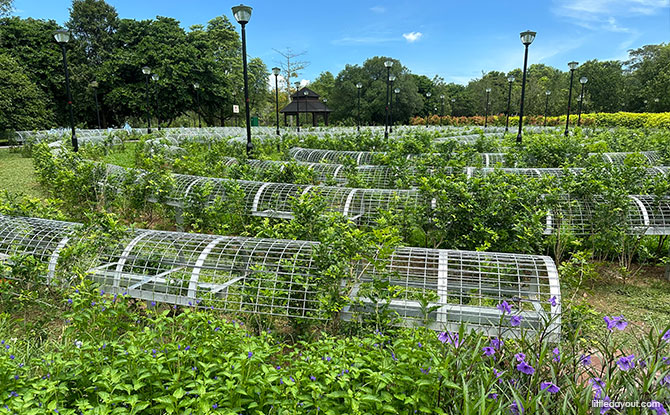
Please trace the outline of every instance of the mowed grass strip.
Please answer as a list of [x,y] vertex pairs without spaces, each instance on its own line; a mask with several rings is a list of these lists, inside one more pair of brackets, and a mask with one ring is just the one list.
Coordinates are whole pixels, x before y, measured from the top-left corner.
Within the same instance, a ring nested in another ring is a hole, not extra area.
[[9,193],[23,195],[33,198],[48,198],[47,193],[42,189],[37,180],[34,170],[31,158],[24,157],[18,152],[11,152],[7,147],[0,149],[0,190],[7,190]]

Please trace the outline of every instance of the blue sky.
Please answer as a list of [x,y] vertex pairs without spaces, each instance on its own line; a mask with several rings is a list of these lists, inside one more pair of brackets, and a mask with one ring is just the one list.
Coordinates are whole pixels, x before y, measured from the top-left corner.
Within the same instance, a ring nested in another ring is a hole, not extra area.
[[[281,57],[273,50],[289,47],[296,52],[307,51],[303,58],[311,63],[300,77],[311,81],[323,71],[329,70],[335,75],[347,64],[360,64],[369,57],[381,55],[397,58],[414,73],[442,77],[448,82],[464,83],[490,70],[508,71],[522,65],[523,49],[518,33],[524,30],[533,30],[539,33],[529,52],[529,63],[543,63],[566,70],[568,61],[626,59],[628,49],[670,41],[670,0],[573,0],[499,1],[352,0],[324,1],[320,0],[287,2],[257,0],[246,3],[254,8],[251,20],[247,27],[249,55],[262,58],[269,68],[276,65]],[[234,21],[230,8],[238,3],[213,0],[107,0],[123,18],[150,19],[158,15],[176,18],[186,28],[194,24],[204,24],[213,17],[224,14]],[[71,0],[15,0],[16,16],[53,19],[60,23],[67,21]]]

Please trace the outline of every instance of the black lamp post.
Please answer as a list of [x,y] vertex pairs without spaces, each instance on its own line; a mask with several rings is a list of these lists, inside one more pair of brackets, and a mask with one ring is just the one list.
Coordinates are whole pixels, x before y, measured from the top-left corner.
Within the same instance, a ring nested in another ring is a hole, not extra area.
[[253,145],[251,141],[250,114],[249,102],[248,81],[246,46],[246,38],[245,25],[249,22],[252,12],[252,8],[248,6],[240,5],[232,8],[232,11],[236,20],[241,26],[242,47],[243,63],[244,90],[245,98],[246,125],[247,139],[247,156],[249,157],[253,149]]
[[525,47],[524,56],[524,62],[522,82],[522,86],[520,106],[519,121],[517,140],[517,144],[522,142],[522,134],[523,120],[524,110],[525,88],[527,71],[528,49],[530,45],[534,40],[537,32],[530,31],[520,32],[520,38],[522,42]]
[[[307,90],[306,90],[304,91],[303,92],[303,96],[305,97],[304,102],[305,100],[305,111],[304,111],[306,115],[305,114],[306,120],[306,124],[307,122],[307,115],[308,111],[307,104],[307,100],[306,98],[308,95],[309,94]],[[312,120],[314,120],[314,113],[312,113]]]
[[451,98],[451,112],[450,110],[451,116],[453,116],[454,109],[456,100],[455,98]]
[[570,71],[570,81],[569,92],[567,112],[566,122],[566,126],[564,134],[567,136],[569,131],[569,123],[570,115],[571,101],[572,91],[574,72],[578,65],[578,62],[574,61],[572,61],[568,63],[568,64]]
[[57,43],[61,46],[63,58],[63,64],[65,75],[67,100],[69,111],[71,131],[72,131],[71,138],[73,149],[76,153],[78,150],[78,142],[76,137],[74,119],[72,98],[70,89],[69,74],[67,63],[66,50],[66,43],[68,43],[70,39],[70,33],[65,30],[58,30],[54,33],[54,37]]
[[490,102],[489,99],[491,88],[486,88],[485,92],[486,92],[485,112],[485,124],[484,128],[486,129],[487,128],[488,120],[488,111]]
[[389,130],[388,132],[389,120],[389,110],[390,88],[390,70],[393,64],[392,60],[388,60],[383,63],[387,70],[386,85],[386,89],[385,116],[385,138],[388,138]]
[[361,113],[360,106],[360,99],[361,95],[362,83],[358,82],[356,85],[357,91],[357,132],[360,132],[361,116],[360,118]]
[[506,124],[505,133],[509,132],[508,131],[509,123],[510,110],[511,98],[512,85],[515,79],[513,75],[509,75],[507,78],[509,84],[508,93],[508,98],[506,114]]
[[276,67],[272,67],[272,71],[275,77],[275,81],[276,103],[276,134],[280,136],[279,123],[279,119],[278,98],[278,76],[280,73],[280,68]]
[[[425,124],[426,128],[430,127],[429,126],[430,111],[428,111]],[[428,104],[428,101],[432,95],[432,94],[430,91],[426,93],[427,101]]]
[[[389,105],[390,103],[389,116],[390,120],[389,127],[389,133],[392,133],[393,121],[393,102],[392,97],[389,97]],[[390,84],[390,88],[393,89],[393,84],[396,79],[396,75],[391,75],[389,78]]]
[[300,132],[300,117],[299,119],[300,112],[298,96],[299,86],[300,88],[300,82],[296,82],[294,83],[296,90],[296,111],[297,115],[296,116],[296,120],[297,132]]
[[150,100],[149,85],[149,77],[151,73],[151,69],[147,66],[142,67],[142,73],[145,75],[146,87],[145,93],[146,97],[146,107],[147,129],[147,133],[150,134],[151,132],[150,105],[149,100]]
[[161,128],[160,110],[159,103],[159,86],[158,82],[160,78],[158,74],[153,74],[151,78],[155,83],[155,87],[154,91],[155,95],[155,109],[157,120],[157,127],[160,132]]
[[201,128],[200,108],[199,96],[199,92],[200,84],[196,82],[196,83],[192,84],[196,94],[196,109],[198,120],[198,128]]
[[551,91],[550,90],[546,90],[545,93],[546,97],[545,108],[544,116],[543,127],[546,127],[548,110],[548,106],[549,96],[551,95]]
[[659,103],[660,99],[658,98],[654,98],[655,107],[654,111],[657,112],[659,112]]
[[398,95],[400,91],[400,89],[399,88],[395,88],[393,91],[395,95],[395,105],[397,109],[398,107]]
[[579,101],[578,120],[577,126],[581,126],[581,119],[582,107],[584,99],[584,91],[585,85],[588,81],[588,77],[580,77],[579,81],[581,85],[581,92],[578,101]]
[[93,90],[96,109],[97,121],[97,129],[101,129],[100,113],[99,106],[97,90],[99,85],[100,84],[96,81],[92,81],[89,85]]
[[440,117],[443,117],[444,115],[444,105],[445,95],[441,94],[443,95],[440,95],[441,102],[440,113]]

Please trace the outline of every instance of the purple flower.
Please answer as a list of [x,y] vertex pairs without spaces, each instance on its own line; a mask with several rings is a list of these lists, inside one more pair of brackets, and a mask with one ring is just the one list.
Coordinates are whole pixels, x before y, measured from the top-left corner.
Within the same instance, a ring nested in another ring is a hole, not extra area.
[[498,305],[497,308],[499,310],[504,313],[511,313],[511,306],[505,301],[504,301]]
[[606,396],[602,399],[605,404],[607,405],[603,405],[600,410],[600,414],[602,415],[607,413],[611,409],[609,404],[611,401],[611,399],[607,396]]
[[670,388],[670,375],[667,375],[659,382],[661,386],[669,386]]
[[483,347],[483,354],[486,356],[491,356],[495,353],[495,349],[492,347]]
[[494,368],[493,367],[493,371],[496,376],[496,378],[500,378],[504,373],[504,370],[503,372],[499,372]]
[[519,372],[529,375],[531,375],[535,373],[535,369],[524,361],[521,361],[516,367]]
[[556,307],[557,305],[557,300],[556,296],[552,296],[548,301],[552,307]]
[[422,347],[422,343],[419,342],[418,345],[419,349],[420,348]]
[[607,328],[611,331],[615,328],[620,331],[623,331],[626,327],[628,323],[624,318],[622,314],[621,316],[615,317],[609,317],[607,316],[603,317],[603,318],[607,325]]
[[667,341],[665,342],[670,342],[670,330],[669,330],[662,336],[662,340]]
[[218,407],[218,403],[217,405],[216,403],[212,405],[213,410],[214,409],[217,409]]
[[510,406],[510,413],[513,415],[518,415],[523,414],[524,410],[523,405],[515,401]]
[[253,352],[249,351],[248,354],[248,359],[249,359],[253,356]]
[[487,397],[490,399],[496,400],[496,402],[498,398],[498,394],[496,393],[490,393]]
[[629,355],[631,356],[622,357],[618,359],[617,364],[621,370],[626,371],[627,371],[635,367],[634,357],[636,356],[632,355]]
[[11,356],[9,356],[11,360],[14,360],[15,358],[16,357],[12,354],[9,355]]
[[459,347],[463,344],[464,340],[459,340],[459,336],[458,333],[454,332],[443,332],[438,335],[438,340],[442,342],[443,343],[448,343],[457,348]]
[[553,349],[554,358],[552,360],[555,362],[560,362],[560,352],[558,348],[557,347]]
[[491,338],[490,342],[490,346],[497,350],[501,349],[504,343],[503,341],[497,338]]
[[527,356],[523,353],[519,353],[515,354],[515,357],[518,362],[524,361],[526,357]]
[[311,382],[312,381],[316,381],[316,377],[312,375],[310,377]]
[[661,403],[657,401],[653,400],[649,403],[649,407],[651,410],[656,412],[656,415],[667,415],[668,413],[667,411]]
[[591,355],[581,355],[580,359],[580,363],[585,366],[590,366],[591,364]]
[[520,325],[522,318],[522,316],[517,315],[515,316],[511,316],[510,321],[512,327],[516,327]]
[[554,394],[558,392],[559,392],[560,388],[554,384],[550,382],[542,382],[540,386],[541,390],[547,390],[549,393]]

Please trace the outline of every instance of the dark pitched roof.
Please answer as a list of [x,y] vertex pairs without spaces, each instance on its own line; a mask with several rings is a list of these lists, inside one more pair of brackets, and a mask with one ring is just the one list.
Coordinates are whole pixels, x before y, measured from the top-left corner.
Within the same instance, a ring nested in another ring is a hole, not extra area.
[[282,113],[294,114],[298,112],[303,113],[312,113],[333,112],[323,102],[317,99],[312,100],[295,100],[291,102],[279,111]]
[[[306,87],[304,87],[290,95],[292,99],[317,99],[321,96],[319,95],[310,89]],[[306,95],[303,93],[307,92],[308,94]]]

